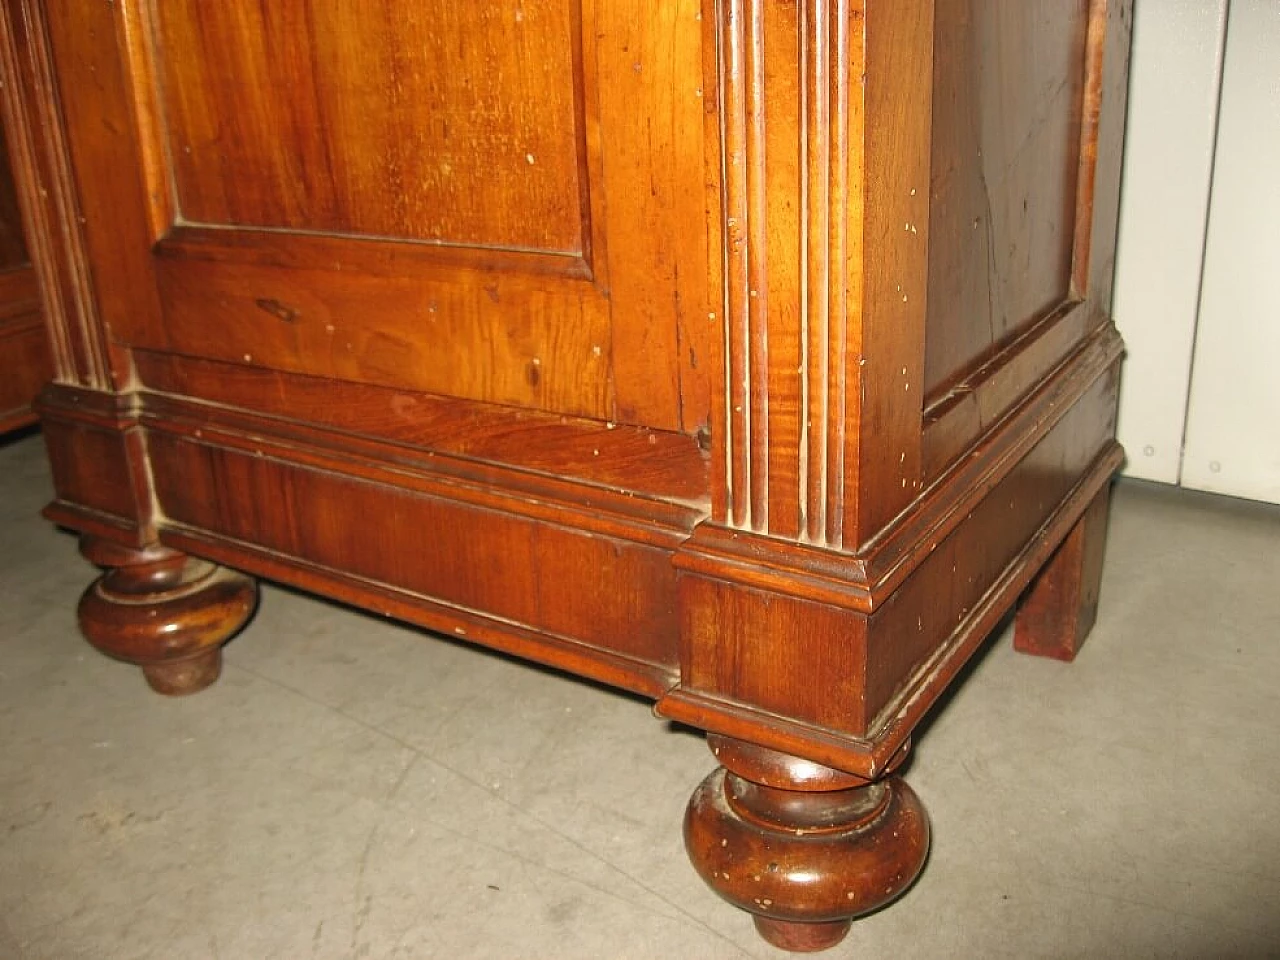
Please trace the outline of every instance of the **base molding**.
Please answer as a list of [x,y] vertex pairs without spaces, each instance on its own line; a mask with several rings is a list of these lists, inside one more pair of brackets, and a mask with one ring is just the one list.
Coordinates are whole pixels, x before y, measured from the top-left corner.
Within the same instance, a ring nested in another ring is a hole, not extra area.
[[[46,515],[62,524],[135,549],[156,543],[652,697],[659,715],[813,760],[867,778],[880,777],[906,742],[911,729],[1033,578],[1122,460],[1113,436],[1118,347],[1108,326],[944,479],[856,556],[742,533],[711,525],[701,507],[417,449],[254,413],[142,392],[118,395],[55,384],[41,400],[58,495]],[[825,667],[817,674],[803,666],[818,659]],[[943,512],[936,505],[964,493]]]
[[[953,630],[936,644],[929,656],[914,668],[885,707],[872,717],[864,733],[851,735],[850,731],[804,720],[690,686],[685,673],[680,684],[668,691],[655,706],[656,714],[718,735],[746,739],[777,751],[801,756],[869,780],[883,775],[909,743],[911,731],[1017,601],[1089,507],[1110,482],[1123,460],[1123,449],[1113,441],[1105,447],[1059,505],[985,591],[980,602],[965,613]],[[860,621],[865,632],[849,641],[866,643],[875,626],[869,618]]]

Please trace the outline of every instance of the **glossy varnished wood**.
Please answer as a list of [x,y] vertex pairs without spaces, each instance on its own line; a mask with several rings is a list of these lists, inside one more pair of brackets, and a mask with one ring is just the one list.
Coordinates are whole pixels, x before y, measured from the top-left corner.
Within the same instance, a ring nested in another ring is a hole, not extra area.
[[802,759],[715,735],[708,742],[721,766],[696,789],[685,814],[684,837],[689,856],[705,881],[722,897],[751,914],[762,937],[782,949],[807,952],[829,948],[843,939],[853,918],[889,903],[909,887],[923,867],[929,846],[929,824],[922,804],[901,778],[888,776],[871,783]]
[[1072,288],[1073,249],[1077,232],[1076,199],[1081,177],[1081,123],[1087,79],[1086,40],[1089,23],[1089,0],[1031,0],[1015,3],[992,3],[981,0],[936,0],[938,42],[935,55],[930,272],[926,378],[929,393],[944,391],[1012,338],[1076,296]]
[[[856,916],[897,896],[921,868],[929,835],[922,807],[895,772],[919,721],[1022,595],[1018,647],[1059,656],[1075,653],[1093,615],[1109,479],[1123,456],[1113,437],[1121,344],[1109,314],[1130,7],[1126,0],[550,0],[462,5],[425,0],[388,3],[2,0],[2,97],[31,255],[48,310],[56,378],[39,401],[57,494],[46,515],[85,534],[112,571],[86,597],[85,631],[98,645],[188,689],[207,681],[220,643],[252,604],[246,583],[200,564],[220,563],[644,694],[661,714],[709,731],[723,766],[697,791],[685,824],[690,856],[714,889],[753,914],[764,937],[790,950],[829,947]],[[180,645],[169,649],[136,619],[171,612]]]
[[1101,582],[1109,503],[1109,487],[1100,491],[1033,583],[1020,605],[1015,623],[1014,647],[1021,652],[1069,661],[1074,659],[1096,620]]
[[[130,307],[106,294],[99,305],[116,339],[131,346],[518,407],[668,428],[705,424],[707,357],[698,363],[701,340],[685,331],[705,300],[707,246],[687,225],[703,219],[699,24],[693,4],[591,3],[545,0],[522,7],[455,10],[456,4],[384,4],[380,18],[356,6],[290,4],[264,15],[254,4],[194,5],[142,3],[82,10],[56,3],[44,4],[55,65],[83,91],[63,112],[73,175],[86,205],[85,242],[106,288],[135,290]],[[458,186],[469,177],[488,186],[475,191]],[[102,115],[122,121],[104,134]],[[450,51],[433,62],[424,50]]]
[[184,223],[293,229],[573,254],[590,246],[582,228],[590,224],[582,93],[571,79],[583,77],[579,58],[594,51],[583,47],[581,7],[575,0],[535,0],[516,7],[429,1],[407,8],[394,2],[262,4],[237,0],[213,4],[181,0],[153,5],[155,56],[178,212]]
[[246,576],[157,545],[141,549],[124,548],[108,540],[87,536],[81,539],[81,553],[94,564],[108,569],[82,596],[78,610],[79,625],[86,638],[101,652],[141,667],[148,684],[158,693],[174,695],[192,694],[212,684],[221,673],[221,646],[247,622],[256,604],[256,585]]

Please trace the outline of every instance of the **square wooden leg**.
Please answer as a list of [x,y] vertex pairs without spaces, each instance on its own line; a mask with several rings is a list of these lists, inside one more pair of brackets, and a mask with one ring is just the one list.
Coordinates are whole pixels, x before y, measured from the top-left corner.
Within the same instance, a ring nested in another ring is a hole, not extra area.
[[1109,483],[1098,494],[1064,541],[1042,569],[1023,598],[1016,616],[1014,646],[1020,652],[1070,661],[1074,659],[1095,621],[1097,608],[1106,536],[1110,487]]

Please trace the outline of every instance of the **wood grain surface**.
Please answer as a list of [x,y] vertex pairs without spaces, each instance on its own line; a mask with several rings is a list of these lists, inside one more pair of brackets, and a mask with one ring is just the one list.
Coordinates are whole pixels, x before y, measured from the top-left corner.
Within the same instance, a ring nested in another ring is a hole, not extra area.
[[[835,944],[853,918],[902,894],[922,866],[929,837],[923,807],[896,774],[917,724],[1028,588],[1017,643],[1029,652],[1073,656],[1095,612],[1108,482],[1124,455],[1113,439],[1121,343],[1109,314],[1131,4],[1124,0],[566,0],[223,3],[0,0],[0,90],[28,248],[48,316],[55,376],[39,402],[56,490],[49,519],[89,535],[91,558],[109,568],[87,602],[84,630],[105,651],[142,665],[155,686],[179,693],[213,681],[217,649],[252,602],[249,581],[209,571],[212,562],[646,695],[661,715],[711,732],[720,763],[690,804],[685,840],[697,869],[777,946],[807,951]],[[139,626],[173,612],[183,647]]]

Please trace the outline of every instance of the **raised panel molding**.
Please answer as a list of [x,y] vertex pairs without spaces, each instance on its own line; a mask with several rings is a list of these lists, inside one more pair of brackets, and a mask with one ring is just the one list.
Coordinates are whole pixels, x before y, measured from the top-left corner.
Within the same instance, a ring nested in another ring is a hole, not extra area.
[[[704,216],[702,119],[705,103],[700,74],[703,29],[696,0],[654,5],[638,0],[607,4],[554,0],[571,13],[562,43],[573,59],[572,76],[545,78],[574,102],[572,138],[579,171],[561,179],[586,189],[577,212],[583,242],[572,252],[357,237],[287,230],[184,225],[169,177],[165,125],[156,94],[163,72],[153,38],[150,1],[80,7],[68,0],[9,0],[16,22],[46,24],[45,75],[56,69],[83,94],[63,100],[63,148],[50,151],[66,169],[67,228],[78,233],[94,271],[68,271],[101,321],[81,324],[100,339],[99,375],[73,381],[89,386],[130,385],[133,348],[200,356],[457,398],[690,433],[706,430],[715,339],[705,324],[706,248],[700,228]],[[234,305],[188,297],[204,261],[253,276]],[[393,310],[336,292],[366,282],[396,281],[417,292],[413,310]],[[627,254],[611,262],[608,250],[616,242]],[[472,359],[465,370],[454,361],[460,350]],[[75,259],[49,256],[62,270]],[[280,309],[264,314],[258,304],[280,304]],[[264,334],[264,349],[252,347],[258,333]]]
[[[1097,13],[1106,5],[1083,0],[1026,0],[1016,3],[994,3],[987,0],[938,0],[933,100],[935,119],[931,148],[930,280],[926,368],[928,405],[1014,339],[1076,298],[1072,270],[1086,269],[1091,193],[1091,162],[1096,105],[1088,102],[1095,65],[1089,53],[1089,30],[1097,30]],[[1015,87],[1003,82],[1011,74],[1023,78]]]
[[[1060,299],[1004,336],[999,336],[995,316],[968,318],[968,322],[989,332],[990,345],[973,361],[931,386],[924,409],[924,475],[934,477],[979,439],[988,428],[1009,413],[1030,388],[1067,359],[1082,337],[1108,320],[1111,310],[1123,134],[1131,31],[1131,6],[1119,0],[1089,0],[1082,53],[1082,87],[1078,105],[1076,163],[1069,215],[1065,220],[1069,271]],[[940,300],[935,320],[947,319],[951,305]],[[995,304],[983,302],[989,312]]]
[[140,15],[150,22],[155,89],[149,93],[161,123],[163,165],[180,224],[268,229],[582,255],[590,230],[587,116],[596,121],[597,104],[587,99],[585,70],[594,68],[592,23],[584,24],[581,0],[529,0],[518,7],[425,0],[410,7],[388,1],[269,4],[233,0],[212,4],[184,0],[155,4]]

